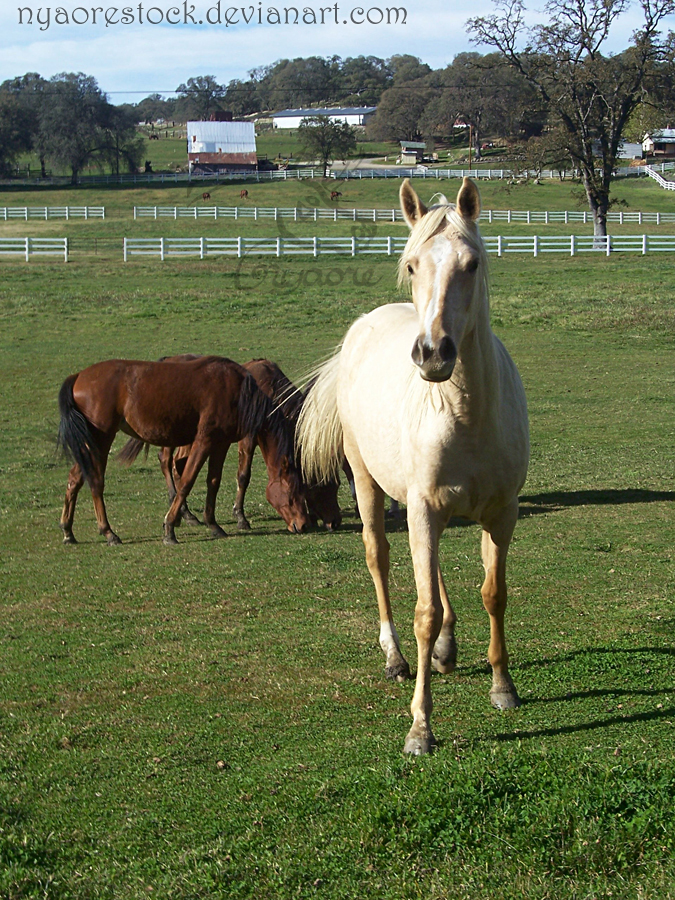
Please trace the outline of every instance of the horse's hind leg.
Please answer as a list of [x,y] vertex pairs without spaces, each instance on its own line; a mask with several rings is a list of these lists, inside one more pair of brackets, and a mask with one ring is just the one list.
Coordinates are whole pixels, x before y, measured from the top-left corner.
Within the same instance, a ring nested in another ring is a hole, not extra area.
[[[189,454],[189,448],[187,453],[184,448],[180,448],[172,455],[172,467],[171,471],[172,481],[174,485],[178,483],[182,477]],[[204,524],[188,507],[187,501],[184,501],[181,507],[179,515],[176,522],[176,526],[183,520],[190,524],[200,526]],[[170,497],[170,502],[174,498]],[[174,488],[174,497],[175,495],[175,486]]]
[[220,486],[223,467],[229,445],[227,445],[223,448],[220,447],[212,449],[209,459],[209,463],[207,477],[207,491],[204,512],[204,523],[208,525],[215,537],[226,537],[226,533],[218,524],[215,519],[215,506],[217,494]]
[[518,707],[521,703],[514,684],[508,671],[508,654],[506,648],[504,628],[504,618],[507,601],[506,572],[506,556],[518,515],[518,503],[516,499],[497,519],[483,525],[484,529],[482,539],[482,555],[485,572],[485,579],[482,589],[482,597],[485,608],[489,615],[491,635],[488,653],[488,658],[493,670],[493,681],[490,693],[491,704],[500,709]]
[[84,482],[84,478],[78,464],[74,464],[69,473],[65,498],[60,521],[60,526],[63,531],[63,542],[69,544],[75,544],[77,543],[72,530],[76,504],[78,494]]
[[410,677],[409,665],[401,653],[398,634],[393,621],[388,585],[389,567],[389,544],[385,535],[384,520],[384,493],[367,471],[355,447],[350,447],[345,434],[345,450],[350,459],[356,488],[356,496],[363,525],[362,535],[366,553],[366,562],[375,587],[380,617],[380,628],[379,643],[386,657],[385,670],[386,676],[392,680],[403,681]]
[[99,462],[95,467],[90,479],[90,485],[94,507],[98,525],[99,533],[106,537],[108,545],[116,545],[121,543],[120,539],[113,531],[108,520],[103,496],[105,484],[105,475],[109,451],[114,437],[107,434],[100,440],[99,453]]
[[237,523],[237,528],[241,530],[250,530],[251,526],[245,515],[244,508],[244,502],[246,491],[250,482],[253,457],[257,441],[248,435],[239,442],[238,450],[237,492],[233,510]]
[[438,572],[438,578],[440,597],[443,609],[443,621],[440,633],[434,645],[431,663],[434,669],[443,674],[447,674],[453,671],[456,665],[457,650],[455,636],[456,615],[450,603],[441,571],[439,565]]

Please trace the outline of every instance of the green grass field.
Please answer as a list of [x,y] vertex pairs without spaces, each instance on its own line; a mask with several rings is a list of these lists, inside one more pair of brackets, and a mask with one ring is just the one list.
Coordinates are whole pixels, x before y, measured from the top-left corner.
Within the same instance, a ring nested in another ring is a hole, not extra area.
[[[268,355],[295,379],[332,349],[356,315],[397,298],[394,260],[200,260],[122,264],[119,252],[74,254],[71,264],[0,262],[0,375],[3,384],[0,525],[0,631],[3,689],[0,699],[0,896],[9,898],[307,898],[401,900],[675,898],[674,500],[675,284],[670,256],[491,260],[493,326],[512,352],[524,379],[531,417],[532,461],[509,563],[507,630],[514,679],[525,702],[519,710],[501,713],[489,707],[488,622],[480,602],[480,534],[476,526],[449,527],[442,540],[441,558],[458,619],[458,671],[433,678],[436,754],[414,761],[401,756],[413,687],[385,681],[374,597],[352,502],[343,488],[344,526],[340,532],[291,536],[264,498],[265,472],[258,456],[246,505],[254,531],[236,534],[232,518],[236,451],[229,454],[217,511],[229,539],[213,542],[196,527],[179,528],[176,549],[161,545],[166,490],[153,454],[126,470],[110,462],[106,492],[109,517],[124,544],[109,549],[97,534],[90,496],[82,492],[74,525],[79,546],[63,547],[58,524],[68,467],[55,453],[58,390],[64,377],[104,357],[149,358],[184,351],[221,353],[242,361]],[[132,203],[180,203],[178,191],[4,192],[0,204],[106,203],[107,223],[29,223],[31,233],[130,234]],[[414,583],[404,527],[390,523],[394,610],[405,653],[414,660]],[[289,206],[306,185],[260,185],[250,203]],[[643,182],[617,185],[633,208],[660,209],[658,188]],[[396,185],[360,184],[357,204],[394,205]],[[485,185],[484,204],[505,208],[500,185]],[[536,208],[533,188],[513,208]],[[192,503],[197,510],[205,497],[201,478]]]

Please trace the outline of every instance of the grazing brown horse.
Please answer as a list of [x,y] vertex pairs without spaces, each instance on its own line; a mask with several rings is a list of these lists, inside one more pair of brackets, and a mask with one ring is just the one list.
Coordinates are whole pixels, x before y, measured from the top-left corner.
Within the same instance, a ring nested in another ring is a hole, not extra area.
[[205,201],[210,200],[211,198],[211,196],[209,192],[204,192],[202,195],[202,200]]
[[248,190],[244,189],[243,188],[240,192],[240,199],[248,198],[249,195]]
[[105,472],[110,448],[117,432],[121,430],[139,440],[140,448],[145,444],[174,447],[190,444],[191,448],[183,474],[164,522],[164,543],[176,543],[174,529],[180,510],[205,460],[209,459],[204,520],[216,537],[224,537],[225,533],[215,520],[215,504],[225,458],[230,445],[248,434],[275,434],[279,442],[287,441],[287,430],[283,419],[249,373],[242,366],[226,358],[208,356],[186,362],[110,360],[96,364],[65,379],[59,394],[60,413],[59,443],[75,460],[69,476],[61,523],[65,543],[75,543],[72,527],[77,496],[85,480],[90,486],[100,533],[113,545],[121,542],[109,524],[103,499]]
[[343,195],[342,194],[341,192],[336,190],[332,190],[331,193],[330,197],[331,201],[336,200]]
[[[320,519],[330,532],[341,525],[341,513],[337,498],[339,481],[333,479],[319,485],[300,481],[300,461],[285,460],[285,469],[276,474],[274,466],[270,463],[269,440],[266,436],[249,434],[238,442],[239,462],[237,476],[237,493],[233,511],[239,530],[247,530],[251,528],[244,511],[244,499],[251,477],[252,461],[257,443],[260,447],[268,469],[269,479],[266,495],[268,500],[287,523],[289,530],[298,533],[304,529],[305,522],[298,507],[298,489],[306,500],[310,523],[315,526]],[[261,390],[268,396],[288,424],[290,440],[294,441],[295,425],[305,397],[273,361],[255,358],[243,366],[252,374]],[[160,451],[159,460],[168,487],[170,501],[175,497],[175,485],[181,478],[190,450],[188,446],[178,448],[174,453],[168,446]],[[200,524],[185,502],[181,509],[182,518]],[[132,439],[121,452],[118,458],[126,458],[128,450],[135,443]],[[171,358],[177,361],[198,358],[190,355]]]

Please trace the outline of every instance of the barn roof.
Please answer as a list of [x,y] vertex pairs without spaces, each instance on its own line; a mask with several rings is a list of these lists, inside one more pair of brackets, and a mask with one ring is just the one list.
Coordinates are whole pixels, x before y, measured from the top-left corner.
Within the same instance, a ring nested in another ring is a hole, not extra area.
[[188,121],[187,126],[188,149],[190,153],[256,153],[255,125],[251,122],[242,122]]
[[273,114],[273,118],[292,117],[301,117],[306,118],[320,116],[334,116],[357,115],[362,115],[375,112],[376,107],[334,107],[330,108],[311,108],[287,109]]

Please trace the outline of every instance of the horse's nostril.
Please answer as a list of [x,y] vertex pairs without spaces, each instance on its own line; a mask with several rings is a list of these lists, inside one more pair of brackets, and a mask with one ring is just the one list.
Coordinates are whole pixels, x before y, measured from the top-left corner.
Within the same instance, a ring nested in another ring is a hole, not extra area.
[[414,363],[419,366],[423,365],[429,358],[434,350],[425,344],[422,338],[418,337],[414,343],[412,353],[411,355]]
[[456,358],[456,349],[453,341],[449,336],[445,336],[441,341],[438,348],[438,354],[443,362],[448,362]]

